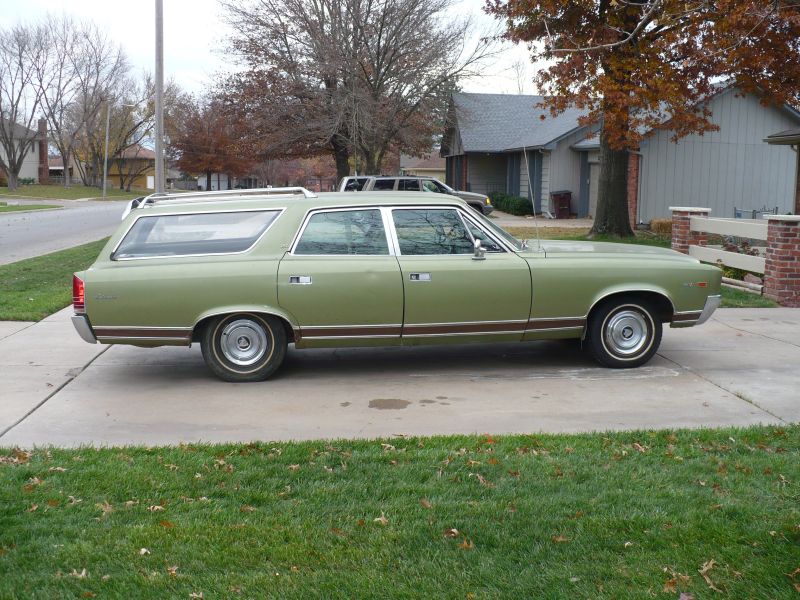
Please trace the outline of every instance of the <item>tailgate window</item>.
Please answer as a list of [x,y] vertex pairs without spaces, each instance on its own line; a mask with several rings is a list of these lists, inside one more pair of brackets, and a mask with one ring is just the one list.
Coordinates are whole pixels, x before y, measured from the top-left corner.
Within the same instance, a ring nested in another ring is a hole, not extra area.
[[274,221],[281,211],[277,210],[267,211],[247,211],[144,216],[137,219],[111,256],[112,260],[177,256],[238,253],[250,249]]

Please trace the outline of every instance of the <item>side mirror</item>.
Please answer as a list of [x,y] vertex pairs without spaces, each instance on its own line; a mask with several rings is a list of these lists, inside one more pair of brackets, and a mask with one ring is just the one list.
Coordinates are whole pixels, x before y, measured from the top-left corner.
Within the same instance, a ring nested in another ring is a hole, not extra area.
[[474,239],[474,253],[473,260],[485,260],[485,249],[483,248],[479,239]]

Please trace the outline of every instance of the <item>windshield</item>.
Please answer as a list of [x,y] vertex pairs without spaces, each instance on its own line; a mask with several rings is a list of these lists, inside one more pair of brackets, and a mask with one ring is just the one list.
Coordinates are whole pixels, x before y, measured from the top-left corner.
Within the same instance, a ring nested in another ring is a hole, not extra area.
[[495,224],[487,217],[474,211],[470,211],[470,217],[480,221],[480,223],[490,229],[492,233],[503,239],[507,243],[516,250],[523,250],[523,246],[521,242],[515,238],[510,234]]

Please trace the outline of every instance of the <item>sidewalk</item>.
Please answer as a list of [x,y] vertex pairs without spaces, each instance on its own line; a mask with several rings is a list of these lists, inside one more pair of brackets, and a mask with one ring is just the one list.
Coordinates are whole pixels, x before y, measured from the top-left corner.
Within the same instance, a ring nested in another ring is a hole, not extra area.
[[496,209],[488,216],[493,222],[502,227],[535,227],[577,229],[585,228],[588,229],[592,227],[593,219],[589,218],[575,219],[549,219],[543,216],[539,216],[535,219],[531,216],[517,216],[502,212]]

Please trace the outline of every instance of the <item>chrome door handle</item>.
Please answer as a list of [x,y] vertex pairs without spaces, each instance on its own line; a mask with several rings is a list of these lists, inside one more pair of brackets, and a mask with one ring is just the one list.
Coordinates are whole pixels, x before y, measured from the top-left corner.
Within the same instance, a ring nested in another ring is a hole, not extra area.
[[410,273],[410,281],[431,281],[431,273]]
[[308,285],[312,284],[312,276],[303,276],[293,275],[289,277],[289,283],[292,284]]

